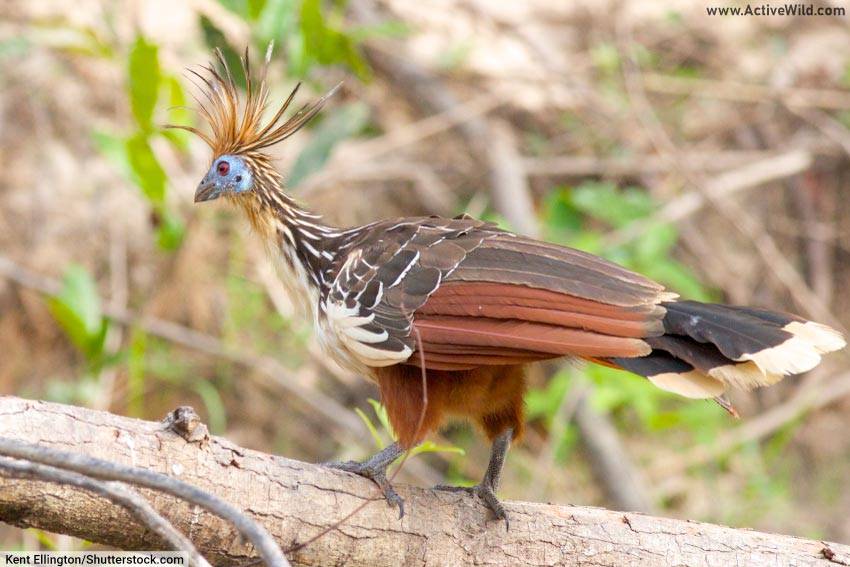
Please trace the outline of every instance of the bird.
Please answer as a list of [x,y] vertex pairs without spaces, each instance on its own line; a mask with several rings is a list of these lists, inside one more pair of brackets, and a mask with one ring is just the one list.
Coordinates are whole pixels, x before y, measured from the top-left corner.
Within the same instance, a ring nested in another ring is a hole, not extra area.
[[388,503],[404,515],[404,502],[387,478],[387,468],[450,418],[466,419],[479,426],[491,443],[489,464],[483,477],[474,487],[437,487],[474,494],[508,527],[507,511],[496,495],[507,450],[523,433],[527,369],[535,362],[566,357],[626,370],[667,391],[692,399],[712,399],[734,413],[725,392],[730,388],[750,389],[775,384],[785,376],[807,372],[819,364],[823,355],[846,346],[841,332],[792,314],[758,308],[685,300],[648,278],[592,254],[524,236],[471,217],[417,216],[379,220],[360,226],[338,228],[304,207],[289,192],[267,149],[292,137],[320,111],[334,90],[287,116],[300,82],[268,119],[270,45],[258,76],[253,76],[247,48],[241,62],[248,86],[240,92],[220,49],[211,63],[191,72],[202,94],[194,98],[207,129],[173,124],[200,137],[212,151],[211,165],[193,195],[196,203],[222,199],[242,212],[266,247],[281,281],[296,306],[314,326],[320,348],[339,365],[376,383],[396,440],[369,459],[326,464],[374,480]]

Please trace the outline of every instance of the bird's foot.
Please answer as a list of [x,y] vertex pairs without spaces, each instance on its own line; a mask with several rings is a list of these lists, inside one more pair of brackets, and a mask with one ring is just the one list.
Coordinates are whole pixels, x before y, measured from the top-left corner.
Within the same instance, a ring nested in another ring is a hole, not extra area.
[[391,507],[397,507],[399,511],[399,520],[404,516],[404,501],[395,490],[386,475],[387,466],[376,466],[368,461],[364,462],[350,461],[337,461],[324,463],[322,465],[329,468],[350,472],[371,480],[379,487],[387,503]]
[[490,483],[484,482],[468,487],[445,485],[437,485],[433,489],[450,492],[461,492],[470,494],[476,496],[481,499],[484,503],[493,513],[496,519],[505,521],[506,532],[509,530],[509,519],[506,510],[495,494],[494,489]]

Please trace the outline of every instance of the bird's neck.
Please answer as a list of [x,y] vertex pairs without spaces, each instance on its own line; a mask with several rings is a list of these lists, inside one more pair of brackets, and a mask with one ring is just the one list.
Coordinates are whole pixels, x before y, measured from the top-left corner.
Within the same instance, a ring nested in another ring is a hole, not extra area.
[[310,212],[284,193],[279,183],[270,189],[257,191],[249,198],[237,197],[253,228],[266,242],[281,279],[293,302],[300,305],[307,315],[315,316],[319,300],[329,287],[333,264],[340,249],[340,242],[344,233],[338,229],[323,222],[320,216]]

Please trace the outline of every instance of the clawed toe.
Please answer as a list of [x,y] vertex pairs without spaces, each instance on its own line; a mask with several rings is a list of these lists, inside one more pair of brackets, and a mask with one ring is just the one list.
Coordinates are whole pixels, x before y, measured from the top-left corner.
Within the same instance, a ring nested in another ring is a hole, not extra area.
[[496,496],[492,487],[485,483],[481,483],[470,487],[445,485],[438,485],[433,488],[436,490],[451,492],[462,492],[477,496],[493,513],[496,519],[505,521],[506,531],[509,530],[509,520],[505,508]]
[[387,503],[391,507],[397,507],[399,511],[399,519],[403,518],[405,512],[404,509],[404,501],[395,490],[383,471],[379,471],[371,475],[362,475],[376,483],[380,489]]
[[371,466],[367,463],[362,463],[354,461],[323,462],[323,466],[356,474],[373,481],[380,489],[384,498],[389,506],[398,508],[399,512],[399,520],[404,516],[404,501],[398,494],[386,476],[385,469]]
[[495,494],[492,488],[487,485],[477,485],[476,494],[484,501],[487,506],[493,513],[497,520],[504,520],[506,531],[509,531],[510,525],[509,519],[506,510]]

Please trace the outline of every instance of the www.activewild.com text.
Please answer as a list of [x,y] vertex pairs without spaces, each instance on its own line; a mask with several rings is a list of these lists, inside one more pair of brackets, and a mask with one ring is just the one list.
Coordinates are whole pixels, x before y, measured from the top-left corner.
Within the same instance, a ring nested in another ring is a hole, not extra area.
[[826,16],[846,16],[846,8],[837,6],[816,6],[812,4],[794,3],[777,5],[767,4],[739,6],[712,6],[706,7],[707,15],[712,16]]

